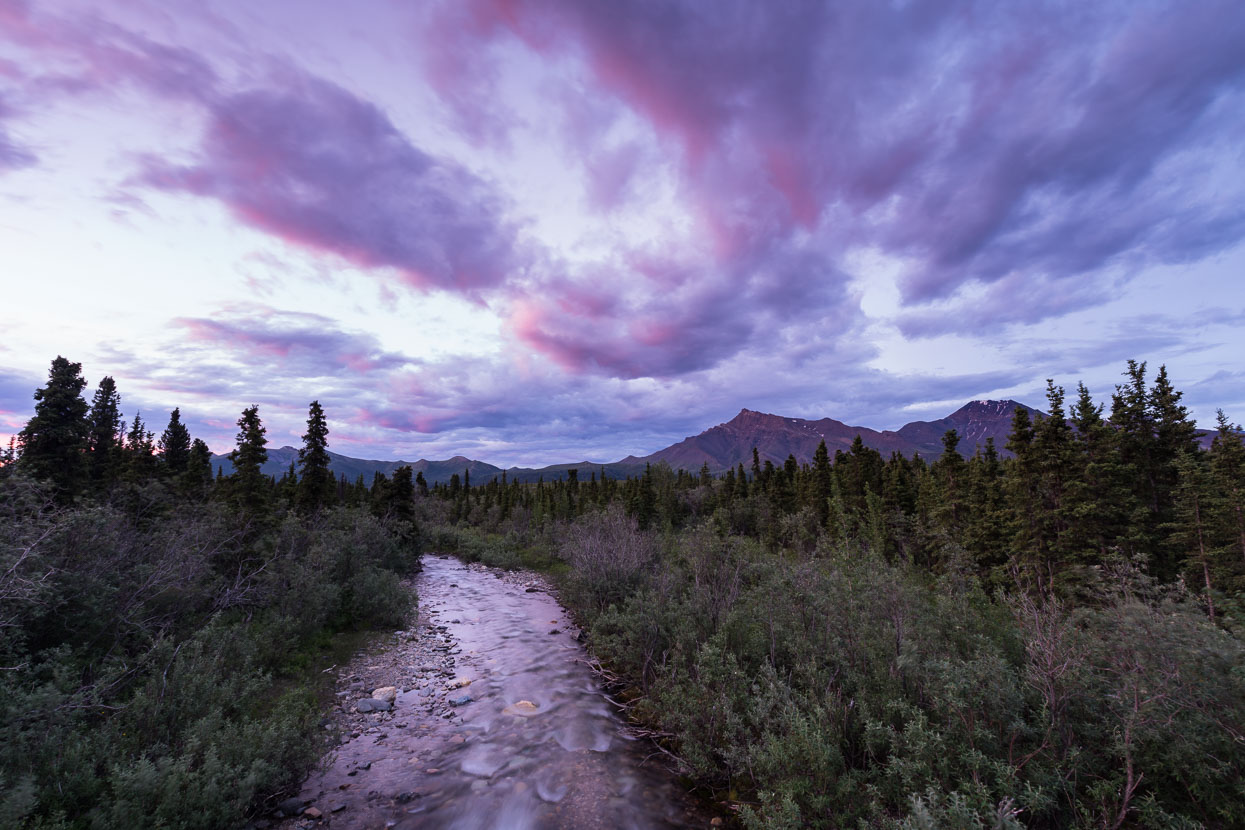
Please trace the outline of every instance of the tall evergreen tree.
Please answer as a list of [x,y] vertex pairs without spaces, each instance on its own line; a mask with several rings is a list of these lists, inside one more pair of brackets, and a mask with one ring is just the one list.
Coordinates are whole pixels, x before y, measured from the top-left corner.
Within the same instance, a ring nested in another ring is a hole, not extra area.
[[1130,560],[1139,550],[1136,539],[1130,528],[1138,509],[1137,488],[1130,466],[1125,463],[1120,448],[1120,431],[1102,418],[1103,406],[1095,404],[1085,384],[1079,383],[1076,401],[1069,412],[1081,463],[1080,476],[1069,483],[1067,496],[1069,531],[1079,569],[1088,581],[1092,569],[1120,556]]
[[1170,543],[1183,554],[1180,558],[1188,563],[1185,573],[1189,584],[1201,593],[1211,619],[1216,617],[1215,598],[1217,580],[1212,575],[1216,549],[1213,521],[1214,503],[1220,495],[1211,489],[1203,458],[1191,453],[1178,455],[1176,462],[1179,475],[1174,496],[1173,521],[1166,525],[1170,530]]
[[1030,563],[1038,569],[1048,588],[1052,590],[1073,564],[1074,541],[1069,532],[1072,523],[1069,497],[1073,482],[1081,478],[1083,466],[1072,428],[1067,419],[1064,406],[1065,390],[1047,379],[1047,416],[1037,418],[1034,423],[1031,459],[1035,476],[1036,491],[1033,495],[1037,501],[1033,508],[1035,520],[1027,525],[1025,534],[1017,540],[1021,551],[1031,555]]
[[127,480],[135,483],[144,481],[152,477],[156,469],[155,446],[154,433],[147,429],[141,417],[141,413],[136,413],[132,424],[126,436],[124,449],[125,467],[124,475]]
[[992,437],[988,437],[984,449],[976,453],[966,466],[966,516],[963,543],[985,583],[992,587],[1003,583],[1004,568],[1006,564],[1008,545],[1012,531],[1010,515],[1007,510],[1003,480],[1003,467]]
[[301,479],[298,485],[298,502],[300,510],[306,513],[316,512],[332,503],[334,494],[334,477],[329,468],[330,459],[327,451],[329,430],[324,412],[317,400],[310,403],[306,432],[303,437],[303,446],[299,451],[298,459],[301,470]]
[[825,526],[828,520],[830,509],[829,502],[832,471],[827,448],[823,438],[819,443],[813,458],[813,491],[812,495],[818,519],[820,525]]
[[242,511],[252,517],[262,516],[266,511],[269,501],[269,481],[260,468],[268,460],[266,431],[258,414],[258,406],[254,405],[244,410],[237,423],[239,431],[236,437],[236,448],[228,455],[235,469],[230,478],[233,501]]
[[161,436],[158,443],[165,470],[172,475],[177,476],[185,472],[189,464],[192,440],[189,431],[181,421],[179,408],[175,408],[170,414],[169,422]]
[[119,477],[121,464],[121,447],[123,432],[120,404],[121,399],[112,376],[105,376],[99,383],[93,397],[88,415],[87,461],[88,475],[92,486],[97,492],[104,490]]
[[1165,366],[1160,366],[1147,400],[1154,431],[1151,458],[1152,468],[1151,479],[1153,506],[1153,524],[1157,531],[1155,542],[1153,565],[1155,575],[1164,580],[1173,579],[1183,568],[1183,561],[1189,550],[1180,547],[1169,534],[1162,534],[1161,529],[1176,520],[1176,492],[1179,486],[1182,458],[1197,452],[1196,427],[1189,419],[1187,409],[1180,402],[1183,394],[1172,387]]
[[195,438],[192,442],[188,456],[186,468],[181,477],[183,491],[186,495],[197,498],[203,496],[212,482],[212,463],[210,447],[201,439]]
[[1217,413],[1217,432],[1209,452],[1212,486],[1221,497],[1213,510],[1215,533],[1220,542],[1219,570],[1224,574],[1225,590],[1245,593],[1245,442],[1242,437],[1241,427],[1232,424],[1220,409]]
[[409,525],[414,522],[414,502],[415,488],[412,476],[412,468],[408,465],[403,465],[394,470],[387,494],[389,502],[387,512],[391,517]]
[[81,376],[81,365],[59,356],[52,362],[47,385],[33,393],[36,403],[34,415],[18,435],[21,467],[34,477],[46,480],[52,484],[59,499],[67,501],[82,491],[86,480],[86,453],[88,442],[87,404],[81,394],[87,383]]
[[942,531],[950,538],[958,538],[963,527],[967,489],[965,460],[958,450],[959,440],[958,431],[951,429],[945,432],[942,440],[944,453],[932,464],[930,469],[937,485],[938,504],[933,513],[933,519]]

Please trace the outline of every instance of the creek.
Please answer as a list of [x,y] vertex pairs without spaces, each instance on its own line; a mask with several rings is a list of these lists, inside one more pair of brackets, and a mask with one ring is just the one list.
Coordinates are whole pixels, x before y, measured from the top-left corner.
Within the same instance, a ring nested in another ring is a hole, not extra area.
[[420,606],[420,631],[409,635],[405,651],[396,645],[389,653],[399,674],[392,712],[356,714],[356,698],[368,697],[370,683],[359,679],[339,697],[353,724],[328,763],[305,784],[300,803],[314,805],[315,823],[340,828],[542,828],[650,828],[710,826],[711,817],[689,798],[656,749],[646,741],[632,739],[592,672],[568,614],[533,575],[506,573],[436,555],[426,555],[416,583]]

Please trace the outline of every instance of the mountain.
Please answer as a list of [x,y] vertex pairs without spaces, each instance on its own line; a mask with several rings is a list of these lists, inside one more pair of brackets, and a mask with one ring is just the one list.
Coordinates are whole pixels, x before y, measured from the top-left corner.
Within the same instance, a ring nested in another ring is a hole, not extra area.
[[[714,474],[741,464],[750,469],[754,445],[762,459],[781,465],[790,454],[801,463],[810,462],[820,441],[824,440],[832,457],[836,450],[849,450],[857,434],[865,444],[888,456],[893,452],[933,458],[942,453],[942,437],[947,430],[955,429],[960,437],[959,452],[968,457],[992,437],[1001,454],[1008,438],[1013,411],[1019,406],[1033,415],[1039,411],[1012,400],[971,401],[944,419],[908,423],[896,431],[879,431],[827,418],[813,421],[779,416],[742,409],[735,418],[645,457],[630,456],[614,463],[585,462],[556,464],[541,468],[509,468],[504,471],[508,479],[526,482],[562,480],[574,469],[583,481],[593,474],[619,478],[642,473],[646,465],[665,462],[673,468],[697,471],[706,463]],[[353,482],[361,474],[368,485],[377,471],[390,476],[395,468],[409,464],[415,472],[422,472],[429,485],[449,482],[451,475],[468,473],[473,483],[480,484],[502,475],[502,468],[459,455],[444,461],[421,460],[414,462],[358,459],[330,452],[330,470]],[[263,473],[281,477],[297,459],[298,450],[289,446],[269,450]],[[213,470],[229,475],[233,469],[227,455],[213,455]]]
[[848,450],[858,434],[865,445],[888,455],[896,451],[907,455],[920,454],[928,459],[942,454],[942,438],[947,430],[955,429],[960,437],[959,451],[969,457],[991,437],[1001,452],[1007,441],[1014,411],[1019,406],[1033,415],[1039,411],[1012,400],[970,402],[942,420],[912,422],[895,431],[877,431],[866,427],[854,426],[829,418],[813,421],[767,414],[744,409],[733,419],[645,457],[623,459],[636,464],[666,462],[672,467],[696,471],[707,463],[712,471],[718,472],[742,463],[750,468],[754,445],[762,461],[767,459],[780,466],[790,454],[802,463],[811,461],[818,444],[824,439],[831,456],[838,450]]
[[[415,462],[356,459],[329,451],[330,470],[337,476],[345,475],[352,483],[361,475],[369,486],[376,472],[389,476],[397,467],[410,465],[415,473],[422,473],[430,486],[438,482],[448,483],[452,475],[458,473],[461,479],[466,471],[474,482],[483,483],[502,473],[501,468],[461,456],[442,461],[420,460]],[[287,446],[268,450],[268,460],[261,468],[263,473],[279,478],[287,472],[292,463],[297,464],[298,452],[296,448]],[[212,454],[213,475],[220,469],[226,475],[230,475],[234,468],[227,455]]]

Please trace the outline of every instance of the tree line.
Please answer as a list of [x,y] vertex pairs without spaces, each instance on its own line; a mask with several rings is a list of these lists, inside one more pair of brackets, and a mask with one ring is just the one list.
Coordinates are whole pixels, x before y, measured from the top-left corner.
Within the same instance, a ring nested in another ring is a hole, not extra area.
[[1163,366],[1148,386],[1145,363],[1129,362],[1124,383],[1111,396],[1109,414],[1082,383],[1069,409],[1063,388],[1048,381],[1046,415],[1016,409],[1006,447],[996,447],[992,438],[966,458],[955,429],[944,434],[942,454],[931,460],[895,452],[886,457],[857,437],[849,449],[830,455],[823,440],[810,462],[801,463],[792,455],[780,466],[754,452],[751,463],[714,475],[706,464],[697,472],[649,464],[643,474],[614,481],[591,469],[585,482],[573,468],[565,480],[524,485],[501,476],[473,487],[466,472],[432,488],[432,494],[451,505],[449,521],[503,528],[517,510],[535,524],[570,520],[617,502],[641,527],[677,530],[710,519],[731,534],[756,538],[772,550],[811,549],[820,537],[863,544],[889,561],[907,561],[937,573],[967,562],[990,589],[1020,581],[1035,590],[1074,597],[1092,591],[1104,567],[1114,562],[1138,563],[1162,583],[1183,579],[1216,615],[1216,602],[1232,604],[1245,588],[1245,453],[1239,428],[1221,411],[1209,449],[1201,450],[1198,432]]

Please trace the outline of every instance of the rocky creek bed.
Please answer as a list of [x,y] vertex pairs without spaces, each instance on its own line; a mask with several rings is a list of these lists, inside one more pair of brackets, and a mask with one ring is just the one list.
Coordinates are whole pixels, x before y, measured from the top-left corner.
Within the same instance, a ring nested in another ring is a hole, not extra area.
[[720,825],[689,798],[649,744],[631,739],[585,663],[579,633],[543,578],[530,572],[508,572],[428,554],[414,586],[420,599],[416,625],[377,641],[338,670],[335,705],[324,726],[340,740],[295,798],[283,802],[272,817],[252,823],[255,828],[493,828],[623,828],[704,827]]

